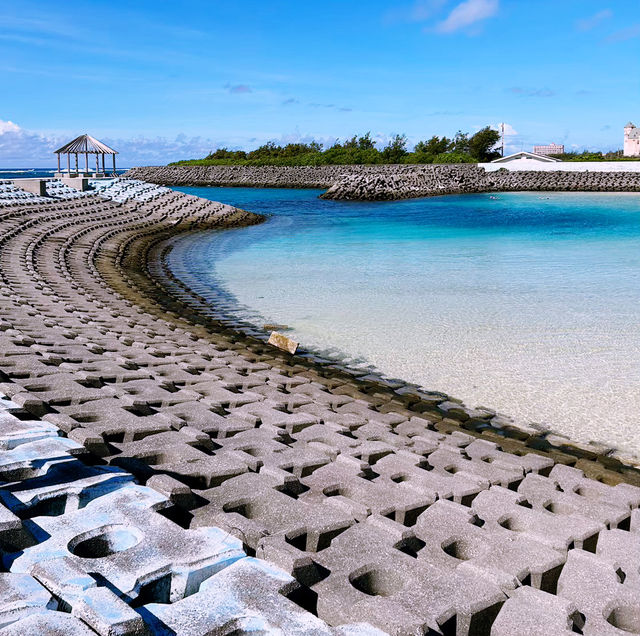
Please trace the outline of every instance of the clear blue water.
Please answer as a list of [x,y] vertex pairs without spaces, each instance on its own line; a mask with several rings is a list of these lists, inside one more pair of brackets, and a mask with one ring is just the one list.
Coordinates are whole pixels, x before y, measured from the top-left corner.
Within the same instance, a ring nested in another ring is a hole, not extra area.
[[537,422],[576,439],[602,441],[640,453],[640,195],[615,194],[519,193],[438,197],[397,202],[350,203],[319,200],[317,190],[217,188],[177,188],[182,191],[270,215],[264,225],[232,231],[203,233],[177,242],[169,261],[185,282],[223,287],[237,303],[237,315],[255,322],[277,322],[292,326],[291,335],[309,347],[377,367],[381,372],[462,398],[469,406],[487,405],[525,422]]

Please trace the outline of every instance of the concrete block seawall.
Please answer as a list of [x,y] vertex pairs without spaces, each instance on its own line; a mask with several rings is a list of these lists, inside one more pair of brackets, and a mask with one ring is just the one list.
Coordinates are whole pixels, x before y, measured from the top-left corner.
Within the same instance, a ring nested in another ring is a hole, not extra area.
[[357,636],[452,634],[459,636],[522,636],[577,633],[615,636],[640,630],[637,596],[640,580],[640,473],[609,448],[580,444],[539,429],[518,427],[489,409],[471,410],[452,398],[404,383],[356,373],[310,354],[291,355],[269,346],[263,338],[216,318],[216,308],[170,273],[164,258],[178,233],[243,226],[261,221],[249,212],[145,184],[119,181],[79,198],[17,197],[13,188],[0,193],[0,513],[0,633],[120,636],[246,634]]
[[345,175],[358,174],[373,174],[393,172],[394,166],[302,166],[298,167],[214,166],[161,166],[157,167],[141,167],[133,168],[127,172],[125,176],[163,185],[184,186],[226,186],[316,188],[328,188]]
[[517,171],[500,170],[488,173],[480,166],[431,166],[427,168],[416,166],[390,174],[373,175],[361,174],[344,176],[323,194],[323,198],[342,200],[390,200],[459,193],[486,193],[528,191],[594,192],[640,192],[640,172],[609,172]]
[[179,166],[134,168],[128,172],[127,176],[165,185],[275,187],[329,188],[322,198],[342,200],[388,200],[450,194],[514,191],[579,191],[634,192],[640,191],[640,172],[628,170],[609,172],[597,170],[524,170],[512,171],[505,169],[487,171],[484,166],[472,164],[414,165],[393,165],[351,166],[256,167],[236,166]]

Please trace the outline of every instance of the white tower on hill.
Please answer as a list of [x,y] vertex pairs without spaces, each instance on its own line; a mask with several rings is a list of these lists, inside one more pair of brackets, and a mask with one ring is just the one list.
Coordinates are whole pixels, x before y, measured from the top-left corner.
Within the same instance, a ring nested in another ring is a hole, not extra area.
[[623,152],[624,156],[640,156],[640,128],[636,127],[633,123],[629,122],[624,129],[624,148]]

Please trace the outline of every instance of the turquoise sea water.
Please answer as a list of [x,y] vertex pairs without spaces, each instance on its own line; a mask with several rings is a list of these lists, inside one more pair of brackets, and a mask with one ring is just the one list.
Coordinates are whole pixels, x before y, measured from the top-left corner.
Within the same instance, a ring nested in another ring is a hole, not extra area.
[[272,216],[261,226],[223,232],[202,233],[178,241],[169,260],[184,278],[222,286],[238,304],[237,315],[257,323],[276,322],[292,326],[291,336],[311,347],[375,366],[382,372],[461,398],[470,406],[485,405],[524,421],[534,421],[579,440],[599,440],[640,454],[640,194],[507,193],[493,199],[488,195],[448,196],[396,202],[350,203],[318,200],[318,190],[215,188],[178,188],[183,191]]

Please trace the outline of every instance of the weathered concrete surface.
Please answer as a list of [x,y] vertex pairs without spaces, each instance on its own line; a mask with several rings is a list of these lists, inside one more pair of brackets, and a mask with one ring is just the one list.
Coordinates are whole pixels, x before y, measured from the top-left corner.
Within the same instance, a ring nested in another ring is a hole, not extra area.
[[264,331],[244,332],[215,318],[215,310],[165,270],[162,258],[176,232],[257,222],[249,212],[126,181],[112,190],[122,203],[98,197],[13,204],[0,210],[0,528],[0,633],[103,634],[215,634],[264,632],[334,634],[543,634],[581,629],[585,634],[621,634],[638,631],[640,476],[614,455],[532,429],[518,428],[488,410],[472,411],[449,397],[371,375],[359,376],[306,352],[293,356],[268,345]]

